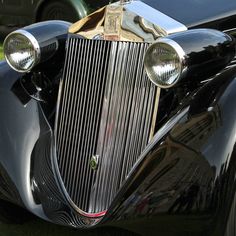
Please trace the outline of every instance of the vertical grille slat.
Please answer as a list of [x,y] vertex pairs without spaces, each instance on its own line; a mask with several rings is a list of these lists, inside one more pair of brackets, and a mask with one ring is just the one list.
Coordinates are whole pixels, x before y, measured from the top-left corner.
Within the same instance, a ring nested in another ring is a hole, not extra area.
[[[63,79],[61,85],[61,96],[59,100],[56,129],[56,137],[59,169],[65,188],[72,200],[81,210],[91,213],[101,212],[107,209],[143,150],[147,144],[149,139],[156,93],[156,88],[147,78],[144,71],[143,63],[144,55],[148,47],[148,43],[115,42],[109,41],[81,39],[72,35],[69,40]],[[93,155],[99,155],[99,161],[97,170],[91,170],[90,161]]]
[[[77,143],[81,142],[77,140],[78,135],[83,127],[80,127],[80,119],[82,119],[81,115],[80,115],[83,111],[85,107],[84,102],[82,102],[82,105],[78,108],[76,105],[73,110],[74,111],[75,111],[77,107],[78,111],[78,112],[76,116],[74,116],[69,117],[70,116],[71,112],[69,109],[68,114],[69,114],[68,118],[70,119],[70,122],[73,122],[71,126],[71,130],[69,130],[70,134],[71,135],[69,141],[71,142],[67,145],[72,148],[69,149],[67,153],[71,158],[67,159],[70,164],[69,163],[67,171],[68,175],[67,176],[66,175],[65,182],[67,186],[71,178],[69,176],[73,177],[73,172],[72,167],[73,169],[74,160],[76,157],[77,150],[76,149],[76,143]],[[82,80],[80,80],[81,84],[82,87],[78,97],[80,101],[80,99],[83,95],[84,88],[86,85],[86,81],[84,76],[83,75],[83,71],[87,69],[86,68],[83,64],[81,70],[81,74],[76,75]],[[89,52],[85,52],[87,53],[80,56],[84,56],[86,61],[88,57]],[[75,97],[77,97],[75,93],[71,93],[71,100]],[[75,80],[72,87],[77,88],[77,85]],[[82,51],[81,48],[76,48],[76,51]],[[74,99],[72,103],[76,103]],[[75,72],[77,71],[73,70],[71,70]]]
[[[84,44],[81,44],[81,48],[77,49],[79,50],[83,50],[84,48],[85,53],[80,56],[82,57],[76,59],[82,61],[82,69],[80,72],[79,76],[77,78],[82,80],[76,82],[81,85],[80,97],[76,97],[80,103],[77,106],[78,111],[77,120],[77,124],[75,128],[76,132],[75,139],[75,145],[73,156],[79,159],[78,164],[74,166],[76,170],[77,166],[84,166],[85,159],[83,158],[78,158],[77,156],[77,152],[79,151],[81,155],[81,157],[84,153],[84,151],[82,145],[82,141],[83,137],[82,136],[82,132],[84,128],[83,119],[84,110],[86,105],[86,100],[82,98],[85,97],[87,81],[86,82],[86,77],[87,69],[86,64],[88,60],[89,54],[89,50],[86,49],[89,48],[88,41],[84,41]],[[72,192],[72,196],[75,196],[75,199],[78,199],[78,194],[84,193],[82,191],[78,192],[77,190],[78,186],[80,186],[82,182],[81,183],[82,180],[78,178],[82,174],[80,169],[76,176],[71,175],[76,179],[75,183],[75,187]],[[76,145],[77,143],[81,148],[80,150],[77,150]],[[81,58],[86,59],[83,62],[81,59]],[[72,174],[73,174],[77,173],[76,172],[75,170]],[[83,187],[85,186],[82,186],[82,190],[84,190]],[[82,207],[81,205],[78,207]]]
[[[81,118],[80,114],[81,112],[82,106],[80,105],[79,107],[78,105],[74,108],[76,112],[75,115],[75,124],[73,128],[74,128],[74,133],[72,142],[74,143],[74,146],[72,150],[71,151],[73,160],[75,159],[74,163],[72,161],[71,164],[75,164],[72,167],[71,172],[70,170],[71,178],[73,178],[71,185],[76,186],[77,182],[78,181],[74,181],[77,179],[76,176],[73,176],[76,170],[76,166],[80,166],[81,164],[81,159],[77,158],[75,158],[76,156],[76,144],[80,142],[78,135],[79,135],[80,129],[78,128]],[[77,49],[79,56],[76,58],[79,63],[79,67],[78,68],[74,73],[75,78],[80,78],[80,82],[77,82],[76,86],[77,88],[77,96],[78,101],[81,100],[83,92],[83,88],[84,84],[82,80],[82,74],[85,69],[84,68],[84,63],[79,59],[86,56],[84,52],[85,48],[86,48],[85,41],[83,41]],[[76,188],[74,188],[72,192],[72,195],[75,195],[75,192]]]
[[[72,108],[76,106],[76,101],[72,98],[74,98],[75,94],[78,94],[78,85],[74,83],[71,84],[71,89],[69,93],[69,97],[68,101],[69,105],[68,119],[65,121],[67,125],[68,131],[68,139],[73,141],[68,143],[68,146],[67,155],[73,157],[73,158],[70,159],[67,171],[67,174],[65,178],[66,183],[68,183],[71,179],[71,174],[68,170],[72,169],[73,168],[74,156],[72,154],[74,150],[73,146],[74,142],[73,143],[74,137],[74,131],[75,121],[74,123],[72,119],[69,118],[74,117],[76,117],[76,114],[77,110]],[[77,69],[76,71],[78,61],[76,61],[76,58],[74,54],[72,55],[75,57],[73,63],[71,70],[76,72],[75,76],[77,76]],[[76,53],[78,46],[78,42],[75,43],[75,49],[74,47],[75,53]]]
[[[63,132],[63,124],[65,124],[65,108],[67,104],[68,100],[66,99],[68,95],[69,91],[69,79],[68,81],[69,72],[71,68],[72,67],[68,66],[66,70],[65,70],[66,72],[64,76],[66,79],[64,84],[64,91],[63,89],[64,94],[63,95],[64,99],[62,101],[61,108],[61,117],[60,117],[62,121],[61,120],[60,126],[58,130],[58,149],[59,147],[58,151],[62,156],[63,154],[62,138]],[[71,46],[69,51],[68,54],[71,54],[71,57],[67,56],[68,58],[69,64],[70,65],[73,64],[69,61],[73,59],[73,51],[74,53],[73,47],[73,43],[71,39],[72,46]],[[59,163],[64,165],[63,159],[61,160],[63,163]]]

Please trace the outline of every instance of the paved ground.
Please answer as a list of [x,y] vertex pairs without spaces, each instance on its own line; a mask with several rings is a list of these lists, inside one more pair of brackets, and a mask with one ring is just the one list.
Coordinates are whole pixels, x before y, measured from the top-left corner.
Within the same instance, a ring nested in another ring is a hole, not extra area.
[[3,236],[13,236],[11,235],[20,236],[60,236],[64,235],[73,236],[77,235],[78,236],[88,236],[87,234],[79,233],[81,232],[76,232],[75,230],[62,227],[51,224],[48,223],[40,220],[33,220],[35,221],[25,223],[23,224],[0,224],[0,235]]
[[113,228],[104,228],[92,230],[81,230],[65,227],[60,226],[50,223],[44,221],[39,219],[38,219],[22,224],[1,224],[0,222],[0,236],[126,236],[130,236],[130,234],[121,230]]

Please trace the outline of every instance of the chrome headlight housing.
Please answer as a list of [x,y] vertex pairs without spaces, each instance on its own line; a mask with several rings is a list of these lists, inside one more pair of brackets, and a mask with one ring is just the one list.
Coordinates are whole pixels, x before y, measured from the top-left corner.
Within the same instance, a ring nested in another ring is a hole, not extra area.
[[40,62],[40,47],[38,42],[34,36],[28,32],[24,30],[17,30],[7,36],[4,42],[4,47],[3,45],[5,58],[9,65],[15,70],[19,72],[27,72],[29,71],[36,65]]
[[[39,64],[47,61],[53,57],[56,53],[61,52],[63,55],[65,52],[65,43],[67,38],[68,32],[68,28],[70,27],[71,23],[63,21],[59,21],[47,21],[34,24],[13,32],[8,35],[4,41],[3,47],[5,59],[11,67],[18,72],[29,72]],[[62,57],[58,57],[59,60]]]
[[145,55],[144,64],[147,75],[152,82],[159,87],[164,88],[169,88],[179,84],[179,81],[187,83],[191,77],[191,82],[195,81],[197,82],[202,81],[209,77],[214,75],[227,66],[234,57],[235,55],[235,39],[231,36],[217,30],[209,29],[194,29],[170,35],[159,39],[149,47]]
[[185,53],[181,46],[174,41],[170,39],[166,38],[161,38],[156,42],[149,47],[145,56],[144,62],[147,74],[151,81],[156,85],[162,88],[168,88],[176,84],[186,69],[185,62]]

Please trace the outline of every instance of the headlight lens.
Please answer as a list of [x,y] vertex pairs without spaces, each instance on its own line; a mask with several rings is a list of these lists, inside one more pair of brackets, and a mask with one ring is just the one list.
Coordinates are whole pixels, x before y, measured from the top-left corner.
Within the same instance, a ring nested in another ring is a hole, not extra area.
[[185,69],[184,62],[185,53],[181,47],[174,41],[170,39],[166,38],[162,38],[148,48],[145,58],[144,63],[147,74],[150,80],[156,85],[162,88],[167,88],[171,87],[177,83],[181,77],[181,76]]
[[15,70],[19,72],[27,72],[31,70],[40,60],[40,48],[38,43],[34,36],[27,32],[27,31],[22,30],[18,30],[8,35],[4,42],[4,52],[5,58],[10,66]]

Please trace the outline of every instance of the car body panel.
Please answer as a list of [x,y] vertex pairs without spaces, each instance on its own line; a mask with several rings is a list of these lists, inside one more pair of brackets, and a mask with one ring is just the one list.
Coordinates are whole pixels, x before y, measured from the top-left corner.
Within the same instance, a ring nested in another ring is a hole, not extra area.
[[[209,0],[205,1],[199,0],[190,1],[186,0],[175,1],[173,0],[168,2],[164,0],[157,1],[153,0],[142,0],[147,4],[171,17],[184,24],[189,28],[208,23],[213,21],[213,22],[224,19],[224,21],[231,19],[231,23],[234,24],[231,17],[235,16],[236,12],[236,3],[232,0],[228,1],[218,0]],[[226,24],[226,22],[223,23]]]
[[[208,229],[211,236],[215,229],[222,233],[226,229],[228,221],[228,215],[233,205],[234,190],[235,156],[235,125],[236,110],[232,109],[231,101],[235,100],[236,88],[236,68],[232,67],[220,74],[187,100],[173,117],[169,119],[140,157],[126,183],[112,204],[101,224],[120,227],[141,233],[145,235],[146,227],[151,227],[148,232],[153,236],[158,231],[172,235],[183,232],[201,235]],[[1,124],[0,160],[2,168],[12,182],[18,196],[12,196],[16,203],[23,206],[36,215],[53,222],[66,225],[70,222],[74,227],[85,227],[97,224],[100,220],[89,222],[89,218],[78,217],[77,213],[70,210],[69,204],[59,187],[54,176],[55,168],[53,164],[53,133],[42,108],[39,103],[32,99],[25,105],[21,102],[24,91],[15,93],[20,74],[12,71],[4,61],[0,65],[1,72],[0,76],[1,112],[0,124]],[[178,228],[174,230],[169,228],[169,222],[178,222]],[[186,131],[195,133],[194,139],[186,139]],[[209,121],[203,129],[200,122],[207,119]],[[186,226],[185,220],[186,213],[190,224]],[[195,228],[201,226],[197,234]],[[210,97],[208,91],[212,91]],[[205,101],[203,104],[198,101]],[[227,201],[227,205],[222,204]]]
[[[224,18],[226,22],[230,18],[236,15],[236,11],[234,10],[236,6],[235,2],[231,0],[232,1],[223,2],[222,0],[212,1],[214,0],[202,1],[194,1],[190,2],[186,0],[176,1],[172,1],[170,4],[163,0],[159,1],[149,0],[144,0],[143,2],[173,18],[189,27],[193,27],[204,24]],[[25,23],[29,24],[35,22],[38,16],[38,12],[41,10],[43,5],[48,3],[49,1],[44,0],[24,1],[3,0],[0,4],[1,5],[0,12],[1,19],[0,24],[5,23],[3,24],[18,25],[24,25]],[[68,2],[77,9],[78,16],[83,17],[88,10],[86,3],[82,0],[69,0]],[[11,18],[13,14],[13,8],[15,17],[12,18],[11,23],[8,19],[2,18],[2,15],[6,15]],[[89,4],[93,7],[97,7],[98,4],[88,1]],[[109,2],[103,1],[100,6]],[[25,20],[21,17],[25,16]],[[206,7],[210,5],[210,8]],[[18,18],[20,17],[23,19]]]
[[[235,74],[236,68],[234,67],[216,77],[201,89],[187,102],[186,107],[177,113],[176,117],[168,122],[164,128],[169,131],[162,134],[162,128],[157,135],[156,141],[147,148],[146,153],[134,169],[122,192],[113,203],[110,213],[107,217],[108,220],[120,221],[125,225],[126,220],[132,220],[126,227],[144,235],[148,229],[148,234],[154,235],[158,232],[162,235],[187,235],[191,232],[195,235],[215,235],[216,231],[220,235],[232,235],[235,222],[233,222],[235,202],[235,185],[236,157],[235,146],[236,140],[235,136],[236,128],[235,120],[236,116],[236,110],[232,107],[232,103],[235,99],[236,79]],[[209,120],[204,128],[201,122]]]

